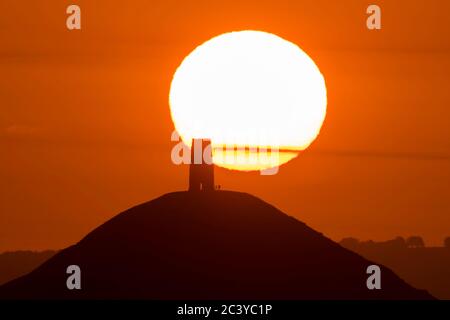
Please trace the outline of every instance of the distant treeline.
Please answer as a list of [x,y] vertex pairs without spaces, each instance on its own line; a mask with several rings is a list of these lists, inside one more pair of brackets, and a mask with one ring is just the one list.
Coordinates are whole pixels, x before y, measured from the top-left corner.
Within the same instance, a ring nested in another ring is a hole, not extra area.
[[[411,236],[406,239],[400,236],[399,236],[394,239],[385,241],[378,242],[370,240],[366,241],[361,241],[357,239],[352,237],[348,237],[343,239],[339,242],[343,247],[350,249],[362,249],[366,248],[369,249],[374,247],[387,249],[390,248],[394,249],[415,248],[425,248],[425,242],[422,237],[418,236]],[[446,237],[444,240],[443,245],[446,248],[450,249],[450,237]]]

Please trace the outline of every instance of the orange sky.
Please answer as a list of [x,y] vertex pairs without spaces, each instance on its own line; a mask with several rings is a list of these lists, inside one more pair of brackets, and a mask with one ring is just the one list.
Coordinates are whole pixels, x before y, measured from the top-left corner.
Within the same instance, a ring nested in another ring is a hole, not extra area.
[[[335,240],[348,236],[379,240],[415,234],[422,235],[428,244],[441,245],[444,236],[450,236],[450,108],[450,25],[448,21],[449,1],[328,1],[146,1],[142,0],[116,1],[64,1],[44,0],[29,2],[6,0],[0,3],[0,250],[61,248],[77,241],[92,229],[126,208],[171,191],[185,189],[187,185],[187,167],[172,165],[170,158],[172,124],[167,100],[171,77],[182,59],[196,46],[214,36],[228,31],[250,29],[272,32],[297,44],[313,58],[325,77],[328,93],[328,113],[320,135],[310,148],[297,159],[282,167],[276,176],[267,176],[216,169],[216,177],[222,188],[250,192],[273,204]],[[365,8],[372,3],[380,5],[382,12],[382,31],[368,31],[365,26]],[[80,4],[82,12],[82,31],[67,31],[65,8],[72,3]]]

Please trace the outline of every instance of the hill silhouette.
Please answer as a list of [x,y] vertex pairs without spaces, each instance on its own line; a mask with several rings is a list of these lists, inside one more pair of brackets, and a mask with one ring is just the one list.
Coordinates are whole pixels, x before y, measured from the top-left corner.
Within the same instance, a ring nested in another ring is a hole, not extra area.
[[[433,299],[426,291],[414,289],[382,265],[382,290],[368,290],[366,286],[366,268],[373,263],[346,249],[272,206],[249,194],[225,191],[212,192],[177,192],[168,194],[130,209],[116,216],[90,233],[77,244],[61,251],[30,274],[14,280],[0,287],[0,298],[57,299]],[[66,268],[73,263],[81,267],[82,290],[67,290],[66,285]]]
[[57,251],[49,250],[39,252],[29,251],[19,251],[5,252],[0,255],[0,285],[5,283],[11,280],[26,274],[30,272],[54,255]]

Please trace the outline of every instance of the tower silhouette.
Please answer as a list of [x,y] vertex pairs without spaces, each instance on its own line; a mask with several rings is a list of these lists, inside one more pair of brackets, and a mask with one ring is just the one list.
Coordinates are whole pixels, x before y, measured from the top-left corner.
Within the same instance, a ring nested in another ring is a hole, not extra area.
[[208,139],[192,139],[191,152],[191,160],[189,172],[189,191],[214,191],[214,166],[212,160],[211,141]]

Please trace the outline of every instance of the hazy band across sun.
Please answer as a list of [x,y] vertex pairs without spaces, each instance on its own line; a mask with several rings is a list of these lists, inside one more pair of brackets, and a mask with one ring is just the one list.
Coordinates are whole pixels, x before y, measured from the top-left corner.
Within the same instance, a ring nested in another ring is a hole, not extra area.
[[[176,71],[171,84],[169,100],[173,122],[184,143],[190,146],[192,138],[204,138],[211,139],[213,148],[213,160],[216,165],[231,169],[242,170],[261,170],[281,165],[296,157],[299,151],[306,149],[318,135],[326,114],[327,96],[324,78],[313,60],[296,45],[275,35],[259,31],[240,31],[222,34],[211,39],[199,46],[186,57]],[[222,149],[225,145],[237,147],[235,153],[230,149]]]

